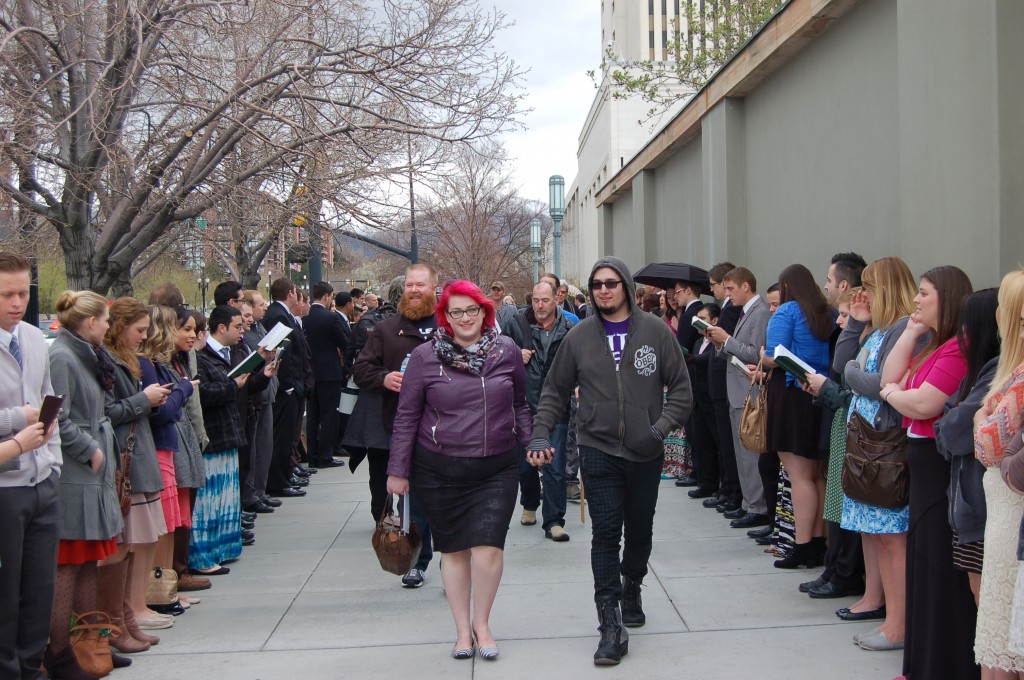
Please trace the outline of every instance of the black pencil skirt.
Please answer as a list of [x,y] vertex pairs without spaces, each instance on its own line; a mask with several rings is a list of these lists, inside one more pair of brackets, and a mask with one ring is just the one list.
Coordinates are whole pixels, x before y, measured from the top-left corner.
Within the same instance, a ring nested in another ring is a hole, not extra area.
[[518,450],[514,449],[494,456],[475,458],[447,456],[417,446],[412,461],[410,480],[412,491],[417,497],[430,526],[434,549],[443,553],[456,552],[479,546],[490,546],[503,549],[516,502],[519,481],[518,472]]

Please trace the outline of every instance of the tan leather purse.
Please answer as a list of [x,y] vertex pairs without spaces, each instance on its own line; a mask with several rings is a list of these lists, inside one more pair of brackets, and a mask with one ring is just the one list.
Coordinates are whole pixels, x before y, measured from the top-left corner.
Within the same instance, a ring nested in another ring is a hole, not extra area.
[[[739,426],[739,438],[742,445],[752,453],[762,454],[768,452],[767,436],[768,414],[767,384],[758,386],[754,377],[752,377],[749,391],[744,403]],[[755,376],[762,370],[763,362],[763,356],[757,366]],[[769,380],[771,376],[771,370],[768,375]]]
[[120,628],[112,625],[107,614],[98,610],[76,615],[76,620],[70,631],[71,648],[80,667],[89,674],[98,677],[104,677],[113,671],[113,661],[109,643],[110,636],[120,634]]

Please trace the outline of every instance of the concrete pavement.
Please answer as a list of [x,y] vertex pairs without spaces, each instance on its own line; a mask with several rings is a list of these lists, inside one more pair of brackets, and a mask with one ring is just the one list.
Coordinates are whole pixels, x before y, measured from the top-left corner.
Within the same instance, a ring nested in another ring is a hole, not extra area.
[[555,678],[741,678],[801,680],[814,678],[887,680],[899,674],[902,652],[866,652],[852,643],[851,636],[875,625],[842,623],[832,612],[855,599],[813,600],[797,592],[798,583],[813,578],[818,571],[774,569],[771,557],[713,510],[707,510],[669,482],[662,483],[655,526],[655,544],[643,596],[648,625],[631,631],[630,653],[618,667],[596,668],[591,662],[598,638],[589,562],[589,523],[581,525],[579,507],[570,503],[566,528],[573,540],[559,545],[544,538],[541,527],[521,527],[516,513],[508,536],[504,577],[492,614],[492,627],[502,652],[499,661],[456,661],[449,657],[455,633],[434,559],[422,589],[401,589],[399,578],[381,571],[369,544],[373,526],[369,510],[365,464],[354,475],[346,469],[326,469],[313,477],[307,498],[289,499],[275,514],[258,516],[255,543],[210,590],[195,593],[203,601],[178,618],[173,629],[159,632],[161,644],[135,657],[134,667],[114,674],[123,678],[248,680],[366,678],[536,679]]

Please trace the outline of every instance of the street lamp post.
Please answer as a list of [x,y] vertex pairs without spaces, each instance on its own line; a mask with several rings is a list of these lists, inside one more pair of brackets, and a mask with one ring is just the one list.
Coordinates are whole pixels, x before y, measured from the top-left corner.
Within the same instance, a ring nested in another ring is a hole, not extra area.
[[564,188],[565,182],[564,177],[557,175],[549,177],[549,213],[554,223],[554,238],[553,242],[554,258],[554,274],[561,279],[561,224],[565,209],[564,196]]
[[535,286],[539,281],[539,269],[541,241],[541,223],[539,219],[535,218],[530,220],[530,228],[531,248],[533,252],[533,279]]
[[268,268],[266,271],[267,280],[268,296],[268,301],[270,298],[270,292],[272,285],[272,271]]
[[210,281],[210,277],[197,277],[197,283],[200,288],[202,300],[202,310],[204,314],[206,313],[207,303],[207,294]]

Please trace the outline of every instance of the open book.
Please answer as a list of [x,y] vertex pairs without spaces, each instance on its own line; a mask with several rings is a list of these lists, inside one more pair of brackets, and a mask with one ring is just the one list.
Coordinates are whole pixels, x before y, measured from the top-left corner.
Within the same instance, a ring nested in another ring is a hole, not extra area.
[[699,330],[705,331],[713,326],[697,316],[691,317],[691,326]]
[[282,340],[286,338],[293,330],[279,321],[267,334],[260,342],[258,346],[270,351],[275,350]]
[[775,349],[773,356],[774,363],[782,368],[800,382],[807,383],[807,375],[816,374],[816,370],[782,345],[780,344]]
[[261,356],[257,350],[251,353],[240,363],[229,371],[227,375],[228,379],[234,379],[240,376],[251,372],[259,368],[265,363],[265,359]]
[[752,378],[754,374],[747,366],[743,361],[739,359],[735,356],[731,356],[730,363],[740,370],[748,379]]

